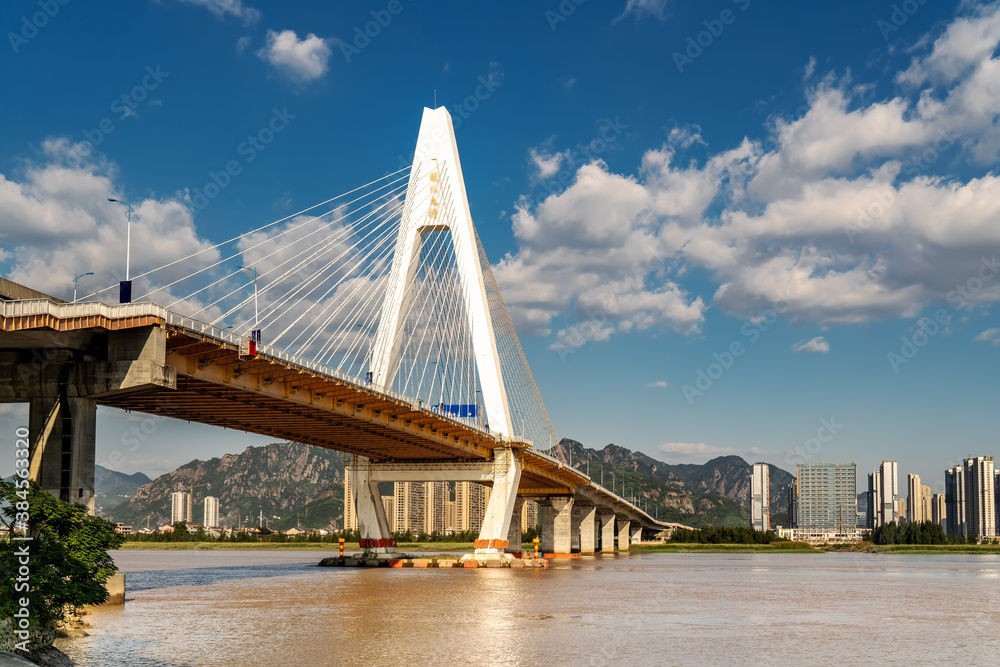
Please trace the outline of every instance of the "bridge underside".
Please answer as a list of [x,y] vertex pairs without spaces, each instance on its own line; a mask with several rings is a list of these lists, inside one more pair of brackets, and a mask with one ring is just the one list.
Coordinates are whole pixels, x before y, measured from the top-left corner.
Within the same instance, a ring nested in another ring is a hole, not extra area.
[[[229,428],[314,445],[355,455],[378,466],[416,465],[432,472],[460,464],[494,469],[479,482],[504,489],[503,511],[497,510],[490,544],[515,545],[520,534],[508,528],[511,510],[523,497],[542,501],[552,507],[553,551],[569,550],[568,534],[593,533],[594,515],[581,523],[573,515],[573,497],[601,512],[654,526],[657,522],[605,490],[593,487],[586,476],[531,448],[530,443],[509,439],[453,418],[432,412],[404,396],[380,391],[352,378],[337,376],[270,348],[252,359],[241,348],[242,340],[230,333],[180,318],[151,303],[112,307],[101,304],[59,304],[35,301],[0,305],[0,402],[31,402],[32,478],[49,477],[43,486],[55,495],[93,505],[94,412],[97,405]],[[376,483],[371,504],[377,514],[382,502],[375,503]]]

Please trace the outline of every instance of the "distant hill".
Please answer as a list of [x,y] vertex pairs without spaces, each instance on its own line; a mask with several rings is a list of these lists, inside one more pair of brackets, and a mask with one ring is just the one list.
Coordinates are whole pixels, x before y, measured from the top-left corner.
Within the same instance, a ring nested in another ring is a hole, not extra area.
[[139,472],[131,474],[127,474],[105,468],[99,465],[95,465],[95,510],[98,515],[104,515],[109,509],[129,500],[137,489],[144,484],[150,483],[151,479],[143,473]]
[[297,443],[274,443],[263,447],[249,447],[240,455],[227,455],[207,461],[195,460],[138,488],[129,500],[105,513],[110,518],[136,527],[162,525],[170,521],[170,495],[176,491],[187,491],[193,485],[199,485],[194,490],[193,522],[203,523],[204,497],[214,496],[220,499],[220,522],[225,526],[238,526],[242,521],[255,526],[261,513],[272,530],[294,527],[300,522],[303,527],[318,528],[341,527],[343,512],[343,466],[339,452]]
[[[643,490],[654,494],[649,496],[654,502],[660,500],[667,512],[681,518],[669,519],[694,525],[732,525],[749,523],[750,491],[752,464],[737,456],[722,456],[701,464],[668,464],[640,452],[635,452],[610,443],[602,450],[588,449],[576,440],[563,439],[557,446],[562,456],[567,456],[572,449],[574,467],[582,470],[586,468],[588,454],[591,460],[590,475],[599,478],[601,464],[605,465],[605,485],[610,486],[609,472],[614,470],[619,482],[623,473],[626,477],[626,485],[632,485],[629,479],[641,484],[640,477],[658,481],[660,486],[645,484]],[[773,525],[783,518],[787,526],[787,485],[795,480],[793,475],[769,463],[771,513]]]
[[[104,513],[109,519],[135,526],[158,526],[170,522],[170,493],[195,487],[193,522],[203,522],[203,497],[211,495],[220,498],[220,522],[225,526],[256,525],[262,512],[271,529],[342,527],[344,467],[338,452],[296,443],[275,443],[262,447],[249,447],[239,455],[228,455],[206,461],[196,460],[129,491],[128,477],[107,470],[109,488],[118,489],[105,495],[110,500],[116,493],[129,499]],[[588,449],[575,440],[563,439],[557,446],[565,457],[572,447],[574,468],[586,470],[588,454],[591,460],[590,475],[600,481],[600,462],[605,467],[605,485],[610,489],[613,471],[619,494],[622,481],[649,503],[651,514],[665,520],[696,526],[748,525],[751,465],[738,456],[720,457],[701,465],[672,465],[610,443],[602,450]],[[772,520],[787,511],[787,500],[783,490],[793,478],[790,474],[771,465]],[[392,494],[391,484],[383,484],[383,494]]]

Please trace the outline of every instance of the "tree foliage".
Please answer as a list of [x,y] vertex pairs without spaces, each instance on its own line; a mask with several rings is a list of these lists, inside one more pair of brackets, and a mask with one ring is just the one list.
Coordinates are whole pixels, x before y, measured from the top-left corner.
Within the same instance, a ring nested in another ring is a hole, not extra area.
[[[0,581],[0,618],[9,618],[20,608],[19,599],[27,597],[33,621],[41,625],[50,624],[62,616],[64,605],[78,606],[103,603],[108,597],[105,581],[118,570],[108,551],[118,548],[124,541],[123,536],[115,533],[113,524],[101,518],[91,516],[85,506],[61,501],[44,491],[34,481],[26,488],[18,488],[14,482],[2,482],[0,486],[0,516],[9,529],[14,527],[18,512],[26,507],[28,516],[26,527],[30,540],[20,541],[12,529],[0,543],[0,569],[5,575]],[[22,566],[27,569],[26,581],[21,576]],[[22,553],[26,545],[27,557]]]
[[682,529],[675,530],[672,535],[670,541],[676,543],[738,544],[769,544],[779,539],[773,531],[759,531],[747,526],[718,526],[692,530]]
[[[955,540],[949,540],[940,524],[930,521],[900,524],[892,522],[876,527],[867,536],[867,541],[871,542],[876,545],[929,545],[955,543]],[[966,543],[965,538],[957,538],[960,543]]]

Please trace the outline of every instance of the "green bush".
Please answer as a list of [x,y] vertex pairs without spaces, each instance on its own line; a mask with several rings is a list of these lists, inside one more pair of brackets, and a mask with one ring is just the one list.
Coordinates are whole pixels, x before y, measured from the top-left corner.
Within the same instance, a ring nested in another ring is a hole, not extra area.
[[[32,622],[45,627],[62,617],[64,607],[100,604],[107,600],[106,580],[118,570],[107,551],[118,548],[124,542],[124,537],[114,532],[114,524],[98,517],[91,516],[85,506],[60,501],[44,491],[33,481],[26,489],[17,487],[14,482],[2,482],[0,486],[0,500],[5,501],[1,519],[8,528],[21,527],[19,512],[27,508],[27,534],[31,541],[18,541],[12,529],[0,543],[0,571],[7,573],[0,581],[0,619],[12,618],[20,608],[19,599],[27,598]],[[27,578],[19,580],[19,569],[23,564],[25,545],[27,549]]]

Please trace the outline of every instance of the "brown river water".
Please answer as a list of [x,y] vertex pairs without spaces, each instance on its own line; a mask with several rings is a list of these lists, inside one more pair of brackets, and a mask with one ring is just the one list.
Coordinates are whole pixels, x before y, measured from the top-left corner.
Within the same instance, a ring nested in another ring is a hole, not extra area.
[[634,554],[555,561],[548,570],[450,570],[317,568],[322,552],[116,551],[115,560],[127,575],[127,605],[91,615],[91,637],[56,643],[80,665],[284,665],[427,664],[600,665],[604,664],[695,665],[778,664],[1000,664],[1000,556],[940,556],[848,554]]

